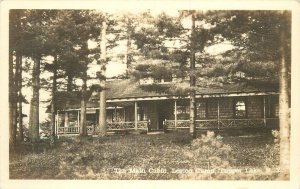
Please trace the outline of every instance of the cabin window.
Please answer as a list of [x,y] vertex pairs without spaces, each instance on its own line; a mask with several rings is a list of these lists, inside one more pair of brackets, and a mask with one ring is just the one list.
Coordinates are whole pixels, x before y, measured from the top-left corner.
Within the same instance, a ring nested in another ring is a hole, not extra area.
[[197,119],[205,119],[207,114],[207,109],[206,102],[198,102],[197,105]]
[[177,106],[177,118],[181,120],[184,120],[189,119],[189,106]]
[[144,107],[138,107],[137,112],[137,117],[138,121],[142,121],[147,120],[147,118],[145,112]]
[[246,115],[246,104],[245,100],[243,100],[239,99],[235,101],[234,111],[235,113],[235,117],[239,118],[243,118],[246,117],[247,113]]

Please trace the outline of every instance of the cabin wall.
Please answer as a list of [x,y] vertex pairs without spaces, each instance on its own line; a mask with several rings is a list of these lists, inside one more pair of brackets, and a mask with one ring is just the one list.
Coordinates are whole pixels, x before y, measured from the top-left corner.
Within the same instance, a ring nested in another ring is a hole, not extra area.
[[[247,97],[245,98],[247,115],[246,117],[251,118],[262,118],[263,116],[263,97],[261,96],[258,96],[254,97]],[[220,98],[219,101],[219,113],[220,119],[229,119],[234,118],[234,103],[236,98]],[[207,119],[217,119],[218,115],[218,99],[214,98],[215,99],[208,99],[207,102]]]
[[208,99],[207,102],[207,119],[216,119],[218,115],[218,105],[216,100],[214,99]]
[[248,97],[247,100],[247,110],[248,118],[263,118],[263,98],[262,96],[259,96],[255,97]]
[[279,115],[279,98],[277,98],[273,96],[267,96],[266,99],[266,117],[270,118],[273,117],[278,117]]
[[234,99],[232,98],[222,98],[220,99],[219,100],[219,111],[220,119],[229,119],[233,117],[234,113],[233,105],[234,101]]
[[175,119],[174,111],[175,107],[175,102],[170,100],[168,101],[162,101],[158,103],[158,111],[160,119],[164,120],[167,119]]
[[198,120],[201,119],[206,119],[206,116],[207,112],[206,114],[207,109],[206,106],[206,102],[204,101],[198,101],[197,104],[197,116],[196,116]]

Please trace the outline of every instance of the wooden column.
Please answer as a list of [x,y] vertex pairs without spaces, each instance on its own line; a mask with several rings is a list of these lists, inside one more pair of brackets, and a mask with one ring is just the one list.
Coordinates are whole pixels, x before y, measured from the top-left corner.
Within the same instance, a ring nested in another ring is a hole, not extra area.
[[57,111],[57,127],[61,126],[59,124],[59,113]]
[[220,105],[219,100],[218,98],[217,105],[217,116],[218,128],[219,130],[220,122]]
[[116,123],[117,121],[117,106],[114,107],[114,112],[115,116],[114,119]]
[[266,123],[266,98],[264,95],[263,100],[263,117],[264,121],[263,119],[264,123],[265,128],[267,126]]
[[69,112],[67,111],[65,111],[64,118],[65,119],[64,122],[64,127],[69,127]]
[[78,109],[77,115],[78,113],[77,118],[77,127],[79,127],[80,119],[80,113]]
[[175,100],[174,103],[174,109],[175,123],[175,131],[177,128],[177,100]]
[[123,107],[123,117],[122,121],[126,122],[126,109],[127,108]]
[[137,124],[138,126],[137,122],[138,124],[137,115],[137,110],[138,106],[137,108],[137,102],[135,102],[134,116],[135,118],[135,130],[139,129],[138,128]]

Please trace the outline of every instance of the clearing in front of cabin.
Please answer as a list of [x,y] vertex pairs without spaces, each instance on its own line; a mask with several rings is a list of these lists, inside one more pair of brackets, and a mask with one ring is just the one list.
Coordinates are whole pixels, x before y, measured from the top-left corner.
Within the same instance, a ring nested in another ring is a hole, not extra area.
[[122,135],[114,135],[103,137],[81,137],[77,136],[60,138],[54,146],[50,146],[48,142],[41,142],[36,149],[29,143],[20,144],[15,152],[10,152],[10,158],[9,173],[10,179],[122,179],[164,180],[183,179],[222,180],[271,180],[280,179],[278,166],[279,162],[279,150],[278,145],[271,134],[239,136],[218,135],[213,132],[208,132],[204,134],[199,134],[198,138],[191,141],[188,132],[170,132],[172,133],[150,134],[144,134],[136,135],[132,134]]

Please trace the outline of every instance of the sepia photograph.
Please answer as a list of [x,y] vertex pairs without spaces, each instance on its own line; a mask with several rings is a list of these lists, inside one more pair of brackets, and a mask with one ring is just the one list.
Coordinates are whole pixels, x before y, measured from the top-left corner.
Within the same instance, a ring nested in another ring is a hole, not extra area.
[[9,181],[52,180],[98,180],[108,180],[213,181],[291,181],[292,157],[291,149],[292,111],[291,107],[294,102],[292,96],[292,45],[293,11],[289,9],[228,9],[175,6],[171,8],[162,3],[159,9],[145,6],[136,9],[119,6],[107,9],[94,7],[40,8],[7,8],[8,35],[7,62],[1,62],[7,65],[8,96],[7,111],[7,144],[8,168],[7,173]]

